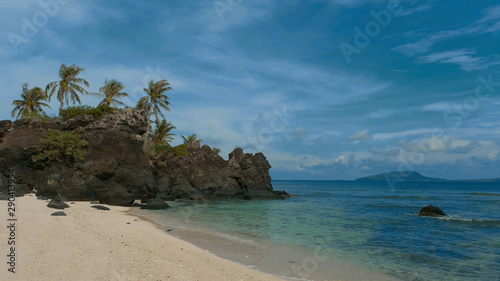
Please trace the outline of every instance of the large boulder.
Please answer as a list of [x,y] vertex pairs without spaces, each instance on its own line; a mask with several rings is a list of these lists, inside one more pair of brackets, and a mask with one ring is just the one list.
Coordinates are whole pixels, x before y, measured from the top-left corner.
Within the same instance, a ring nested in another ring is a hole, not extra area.
[[439,216],[446,216],[447,214],[438,207],[437,206],[429,205],[424,207],[419,211],[419,215],[422,216],[438,217]]

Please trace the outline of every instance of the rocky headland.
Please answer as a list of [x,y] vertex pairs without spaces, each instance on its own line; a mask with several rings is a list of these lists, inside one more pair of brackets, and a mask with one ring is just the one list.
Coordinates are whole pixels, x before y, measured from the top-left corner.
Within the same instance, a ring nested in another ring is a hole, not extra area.
[[[142,135],[146,132],[147,120],[142,111],[132,108],[125,108],[100,117],[89,115],[79,115],[68,120],[54,119],[45,122],[23,119],[12,122],[8,120],[0,121],[0,191],[6,195],[8,188],[8,176],[14,171],[17,184],[16,195],[21,196],[26,193],[36,192],[37,196],[49,198],[63,197],[68,200],[81,201],[95,200],[109,205],[130,206],[139,198],[145,202],[155,198],[166,200],[184,199],[201,200],[216,198],[273,199],[282,199],[289,197],[287,193],[273,190],[269,173],[271,166],[262,153],[251,154],[237,148],[229,154],[229,161],[225,160],[206,145],[200,147],[198,140],[186,148],[186,154],[180,156],[169,150],[154,156],[144,152],[144,139]],[[69,153],[56,160],[40,156],[47,148],[46,138],[51,129],[63,132],[76,132],[86,143],[82,161]]]

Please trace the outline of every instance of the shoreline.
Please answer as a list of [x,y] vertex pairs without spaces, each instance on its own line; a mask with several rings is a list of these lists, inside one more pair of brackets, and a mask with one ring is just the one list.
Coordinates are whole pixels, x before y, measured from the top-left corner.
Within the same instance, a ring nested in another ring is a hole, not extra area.
[[299,248],[292,245],[281,243],[280,245],[255,237],[237,235],[237,236],[216,228],[203,226],[191,221],[187,222],[166,216],[159,211],[143,210],[136,208],[131,208],[129,214],[151,222],[160,229],[169,230],[166,234],[188,242],[217,256],[277,277],[282,278],[281,280],[301,280],[305,281],[320,280],[356,281],[360,280],[375,281],[399,281],[396,277],[333,258],[321,245],[313,250],[303,246]]
[[[18,225],[16,237],[16,273],[7,272],[9,266],[5,263],[0,267],[2,280],[30,280],[34,278],[38,280],[195,280],[268,280],[273,281],[284,280],[275,276],[261,272],[220,257],[166,233],[158,228],[156,224],[128,213],[130,207],[107,206],[111,211],[95,210],[89,202],[68,203],[71,207],[63,210],[68,215],[62,217],[50,215],[61,210],[47,208],[47,200],[38,200],[33,194],[22,197],[16,197]],[[0,201],[3,221],[7,221],[7,201]],[[7,243],[2,243],[1,254],[7,255]],[[3,238],[7,228],[1,231]]]

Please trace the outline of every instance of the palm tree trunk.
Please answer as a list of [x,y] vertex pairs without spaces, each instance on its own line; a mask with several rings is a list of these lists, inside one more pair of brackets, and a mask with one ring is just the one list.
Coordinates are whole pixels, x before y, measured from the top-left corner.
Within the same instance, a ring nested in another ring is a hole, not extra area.
[[59,109],[59,114],[60,116],[62,109],[63,111],[64,105],[64,104],[61,100],[60,111]]
[[154,112],[156,119],[157,126],[161,126],[159,125],[161,124],[158,116],[158,112],[157,112],[156,108],[154,108]]
[[145,134],[145,139],[143,147],[143,150],[147,148],[147,143],[149,139],[149,133],[150,123],[151,113],[153,105],[151,101],[148,113],[147,128],[147,130]]

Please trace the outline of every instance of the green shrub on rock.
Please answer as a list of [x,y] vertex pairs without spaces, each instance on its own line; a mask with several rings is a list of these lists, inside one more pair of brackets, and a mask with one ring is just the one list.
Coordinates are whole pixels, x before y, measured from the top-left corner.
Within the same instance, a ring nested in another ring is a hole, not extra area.
[[110,113],[118,109],[112,107],[106,104],[103,104],[96,107],[89,106],[87,105],[72,107],[67,108],[60,111],[60,115],[63,119],[64,120],[68,120],[76,116],[83,115],[91,115],[95,118],[100,118],[105,115]]
[[76,161],[80,160],[84,160],[84,156],[86,152],[86,148],[88,144],[87,140],[82,139],[81,135],[80,135],[74,131],[49,130],[49,131],[43,143],[43,148],[41,153],[36,157],[35,161],[47,162],[51,162],[55,160],[62,163],[68,155]]
[[183,156],[187,156],[189,153],[187,151],[187,144],[182,144],[175,147],[172,147],[172,151],[174,152],[176,158],[183,157]]

